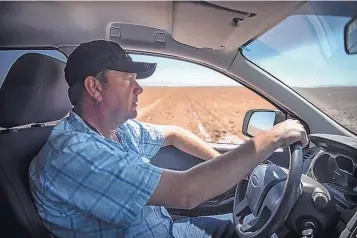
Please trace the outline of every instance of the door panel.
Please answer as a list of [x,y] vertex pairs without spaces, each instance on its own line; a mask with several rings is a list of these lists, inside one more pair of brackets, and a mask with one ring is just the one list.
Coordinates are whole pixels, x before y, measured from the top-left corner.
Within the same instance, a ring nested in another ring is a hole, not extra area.
[[167,146],[169,147],[165,147],[161,148],[159,152],[151,159],[151,163],[154,165],[159,167],[168,169],[181,171],[186,170],[202,162],[202,160],[198,158],[183,152],[173,146]]

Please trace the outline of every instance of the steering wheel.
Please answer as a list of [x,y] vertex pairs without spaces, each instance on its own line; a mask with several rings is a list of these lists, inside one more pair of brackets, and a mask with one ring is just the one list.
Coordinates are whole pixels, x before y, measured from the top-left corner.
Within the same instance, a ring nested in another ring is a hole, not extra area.
[[[302,191],[301,182],[302,168],[303,164],[302,155],[302,148],[300,143],[296,143],[290,146],[290,162],[289,171],[276,165],[268,164],[261,164],[256,167],[251,174],[247,184],[244,180],[239,183],[236,189],[234,201],[233,213],[233,217],[238,236],[242,238],[268,237],[272,234],[283,224],[299,197]],[[244,219],[249,213],[252,218],[246,223]]]

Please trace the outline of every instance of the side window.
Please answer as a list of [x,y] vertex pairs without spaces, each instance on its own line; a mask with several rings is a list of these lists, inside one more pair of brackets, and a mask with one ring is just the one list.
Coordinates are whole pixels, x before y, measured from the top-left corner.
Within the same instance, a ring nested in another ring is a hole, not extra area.
[[131,55],[135,61],[155,62],[158,64],[156,72],[150,78],[137,81],[144,88],[144,92],[139,96],[138,111],[138,120],[157,124],[167,124],[180,126],[194,133],[209,143],[238,144],[247,139],[242,133],[242,125],[244,117],[247,111],[251,109],[277,109],[266,100],[232,79],[212,69],[193,63],[167,58],[143,55]]
[[66,62],[67,58],[64,54],[59,51],[53,50],[0,50],[0,87],[5,79],[8,72],[12,65],[18,58],[24,54],[29,53],[38,53],[50,56],[58,59],[64,62]]

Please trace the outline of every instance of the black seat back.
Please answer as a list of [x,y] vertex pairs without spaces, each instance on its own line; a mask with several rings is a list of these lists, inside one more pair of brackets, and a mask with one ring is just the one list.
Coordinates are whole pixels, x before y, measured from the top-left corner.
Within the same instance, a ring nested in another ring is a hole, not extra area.
[[[17,223],[15,226],[17,231],[21,230],[25,231],[24,237],[49,237],[50,234],[44,226],[40,218],[34,205],[29,185],[29,167],[30,163],[45,143],[53,126],[48,126],[43,123],[59,120],[64,117],[70,110],[72,106],[68,97],[68,86],[64,78],[64,63],[51,57],[39,54],[31,53],[22,56],[13,64],[0,90],[0,127],[9,128],[0,132],[0,191],[3,193],[5,200],[1,206],[6,206],[14,216]],[[17,128],[24,125],[30,126],[22,129]],[[16,237],[12,235],[9,237]]]
[[15,231],[17,235],[20,234],[24,237],[29,233],[34,237],[48,237],[48,232],[44,227],[37,213],[33,203],[28,182],[28,170],[31,159],[36,155],[43,145],[50,132],[51,127],[44,127],[40,128],[29,128],[16,131],[10,131],[0,135],[0,149],[1,153],[0,160],[0,184],[5,200],[1,206],[4,207],[4,206],[8,207],[8,211],[12,213],[17,222],[15,224],[16,229],[21,229]]

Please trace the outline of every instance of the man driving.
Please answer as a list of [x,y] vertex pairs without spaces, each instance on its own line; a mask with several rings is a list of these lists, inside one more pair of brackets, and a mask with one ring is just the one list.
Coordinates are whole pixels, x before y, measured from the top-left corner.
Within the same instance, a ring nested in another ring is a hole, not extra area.
[[[299,141],[305,146],[308,142],[306,133],[302,125],[296,120],[288,120],[256,136],[239,147],[224,154],[220,154],[197,136],[177,126],[160,126],[136,121],[138,96],[144,91],[137,81],[152,76],[157,64],[132,61],[131,57],[116,43],[102,40],[97,40],[80,44],[68,58],[65,70],[65,77],[69,87],[69,96],[74,107],[67,118],[62,119],[53,129],[47,142],[32,162],[30,168],[30,181],[31,189],[39,215],[50,232],[59,237],[237,237],[231,215],[212,217],[198,217],[173,221],[165,207],[181,209],[191,209],[208,200],[225,192],[239,182],[259,164],[265,160],[279,147],[284,147]],[[173,145],[182,151],[202,159],[202,163],[185,171],[175,171],[154,166],[149,161],[163,146]]]

